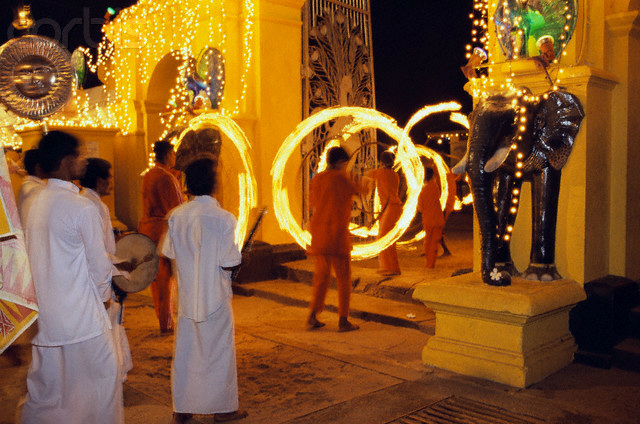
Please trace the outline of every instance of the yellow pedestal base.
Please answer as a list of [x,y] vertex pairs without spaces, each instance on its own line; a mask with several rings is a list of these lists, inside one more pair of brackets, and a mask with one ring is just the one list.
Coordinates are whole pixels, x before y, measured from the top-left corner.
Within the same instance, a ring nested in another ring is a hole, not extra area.
[[423,362],[428,365],[517,387],[527,387],[571,363],[576,349],[573,338],[569,331],[569,311],[580,301],[586,298],[584,290],[578,283],[568,280],[549,282],[537,282],[514,278],[510,287],[494,287],[483,284],[479,272],[420,284],[414,290],[413,297],[422,302],[436,313],[436,335],[431,337],[423,351]]

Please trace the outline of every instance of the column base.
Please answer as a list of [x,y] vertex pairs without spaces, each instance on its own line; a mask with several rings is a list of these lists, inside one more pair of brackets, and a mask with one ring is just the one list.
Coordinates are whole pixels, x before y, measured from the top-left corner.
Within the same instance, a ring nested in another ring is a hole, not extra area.
[[517,387],[526,387],[541,380],[571,363],[576,349],[573,338],[569,331],[569,311],[580,301],[586,298],[583,288],[576,282],[569,280],[561,280],[550,282],[540,282],[514,278],[509,287],[494,287],[483,284],[479,272],[423,283],[416,286],[413,296],[435,312],[436,318],[435,336],[431,337],[423,351],[422,359],[425,364],[466,375],[477,377]]

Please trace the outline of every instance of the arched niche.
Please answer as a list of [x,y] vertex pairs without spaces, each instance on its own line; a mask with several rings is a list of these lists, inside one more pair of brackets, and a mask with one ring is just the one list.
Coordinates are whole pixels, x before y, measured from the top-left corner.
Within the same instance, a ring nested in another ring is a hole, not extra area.
[[173,52],[169,52],[156,64],[148,83],[146,92],[147,94],[145,101],[146,125],[146,133],[148,145],[158,140],[163,130],[160,114],[164,113],[166,105],[171,96],[171,89],[175,87],[177,79],[179,75],[179,68],[182,64],[182,60],[179,54]]
[[[224,63],[221,53],[213,47],[206,47],[201,50],[197,59],[189,56],[190,66],[190,71],[186,81],[186,90],[191,93],[192,102],[188,107],[193,110],[207,109],[212,110],[217,109],[224,90],[225,77],[224,72]],[[147,86],[145,105],[147,117],[146,131],[150,142],[156,140],[161,134],[163,130],[160,119],[160,114],[167,112],[166,108],[171,96],[171,90],[175,88],[177,80],[180,76],[178,71],[184,64],[182,54],[174,51],[166,54],[156,65]],[[207,73],[216,72],[212,69],[217,69],[219,74],[208,78]],[[179,103],[178,107],[185,106]]]

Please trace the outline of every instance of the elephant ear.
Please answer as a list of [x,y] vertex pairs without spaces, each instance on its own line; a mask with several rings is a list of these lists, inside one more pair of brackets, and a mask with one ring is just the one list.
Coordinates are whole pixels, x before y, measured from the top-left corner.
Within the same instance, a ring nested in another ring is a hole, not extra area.
[[537,142],[537,148],[545,153],[550,165],[556,170],[560,170],[565,164],[571,152],[574,141],[584,117],[584,111],[580,102],[576,96],[565,91],[559,90],[546,93],[536,112],[533,127],[534,138]]

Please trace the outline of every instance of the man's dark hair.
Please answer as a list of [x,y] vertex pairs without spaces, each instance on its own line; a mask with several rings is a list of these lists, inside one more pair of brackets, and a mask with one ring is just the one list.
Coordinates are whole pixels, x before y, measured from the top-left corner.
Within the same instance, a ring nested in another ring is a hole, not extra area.
[[24,154],[23,159],[23,164],[28,174],[32,176],[36,176],[36,168],[40,163],[40,153],[38,149],[34,148],[34,149],[27,150]]
[[50,131],[42,137],[37,148],[40,152],[40,166],[46,175],[59,169],[62,159],[68,156],[77,156],[80,143],[76,137],[68,133],[60,131]]
[[340,162],[349,161],[349,156],[345,149],[341,147],[332,147],[327,154],[327,162],[329,166],[333,166]]
[[434,176],[434,172],[433,168],[429,167],[428,167],[426,168],[425,169],[425,179],[426,181],[430,181]]
[[216,162],[209,158],[201,158],[190,163],[185,170],[185,177],[187,189],[190,194],[195,196],[208,195],[212,194],[217,181],[215,169]]
[[95,190],[97,186],[98,179],[107,179],[109,176],[109,171],[112,167],[110,163],[104,159],[98,158],[88,158],[87,161],[86,168],[84,176],[80,179],[80,183],[82,187],[89,188]]
[[154,154],[155,152],[156,162],[164,163],[166,159],[169,152],[173,150],[173,146],[170,142],[165,140],[161,140],[154,143],[153,148]]
[[392,168],[395,161],[395,154],[389,151],[385,151],[381,153],[380,157],[380,161],[384,166],[388,168]]

